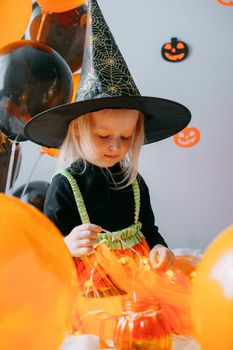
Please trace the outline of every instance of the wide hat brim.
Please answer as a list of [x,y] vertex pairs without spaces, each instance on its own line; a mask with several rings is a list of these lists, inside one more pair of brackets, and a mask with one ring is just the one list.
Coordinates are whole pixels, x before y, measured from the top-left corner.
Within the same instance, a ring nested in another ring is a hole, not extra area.
[[145,144],[152,143],[170,137],[185,128],[190,121],[191,117],[190,111],[183,105],[173,101],[161,98],[140,96],[120,96],[118,97],[110,97],[98,98],[66,104],[44,111],[33,118],[24,126],[24,135],[30,140],[40,145],[53,148],[58,148],[62,145],[67,133],[69,123],[74,119],[85,114],[103,109],[134,109],[140,111],[144,114],[145,140]]

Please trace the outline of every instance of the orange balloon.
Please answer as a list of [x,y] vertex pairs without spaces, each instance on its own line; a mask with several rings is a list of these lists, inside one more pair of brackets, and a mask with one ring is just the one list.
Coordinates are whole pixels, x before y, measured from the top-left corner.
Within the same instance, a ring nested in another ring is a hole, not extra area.
[[73,323],[75,310],[75,300],[77,296],[76,274],[73,262],[60,233],[53,223],[34,207],[15,198],[0,194],[0,312],[0,349],[9,350],[15,349],[34,350],[57,350]]
[[77,74],[72,74],[73,84],[73,91],[71,99],[71,102],[74,102],[75,100],[76,93],[79,85],[80,79],[80,73],[75,73]]
[[68,11],[80,6],[81,6],[87,1],[85,0],[37,0],[37,3],[40,5],[43,12],[58,12],[56,13]]
[[196,337],[200,344],[202,350],[217,350],[221,349],[228,350],[233,350],[233,225],[222,232],[210,245],[207,249],[197,268],[197,275],[194,280],[191,300],[192,318],[194,326],[194,330]]
[[1,0],[0,21],[1,25],[0,34],[0,48],[14,41],[21,39],[24,34],[29,22],[31,16],[32,10],[32,0],[16,0],[18,1]]

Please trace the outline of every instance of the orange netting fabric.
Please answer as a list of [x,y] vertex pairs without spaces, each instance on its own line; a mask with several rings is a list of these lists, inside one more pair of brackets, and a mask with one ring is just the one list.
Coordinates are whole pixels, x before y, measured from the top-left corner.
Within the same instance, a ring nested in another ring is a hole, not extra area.
[[164,272],[157,272],[151,268],[149,260],[149,247],[144,239],[141,244],[138,244],[131,248],[123,250],[113,250],[104,244],[96,248],[94,253],[81,259],[76,258],[75,262],[77,269],[80,293],[78,297],[79,310],[78,321],[75,327],[76,331],[83,333],[89,333],[99,335],[99,324],[102,318],[107,315],[119,315],[122,310],[122,303],[127,298],[134,301],[154,298],[159,303],[163,317],[172,333],[184,335],[192,335],[192,326],[190,312],[190,300],[192,280],[191,275],[195,270],[195,264],[189,266],[188,273],[186,270],[188,266],[182,265],[182,257],[177,258],[177,264],[171,269]]

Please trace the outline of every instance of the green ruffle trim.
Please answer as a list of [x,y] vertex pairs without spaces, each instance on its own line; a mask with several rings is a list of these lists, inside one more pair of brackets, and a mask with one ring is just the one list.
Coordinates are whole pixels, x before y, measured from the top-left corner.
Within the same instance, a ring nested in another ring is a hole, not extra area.
[[83,224],[86,223],[90,223],[89,217],[86,209],[82,195],[80,190],[75,179],[74,178],[68,171],[64,170],[59,173],[66,177],[70,184],[74,195],[78,211],[79,211],[80,217]]
[[120,249],[122,250],[127,249],[132,247],[136,244],[140,243],[144,237],[144,236],[140,230],[142,225],[139,221],[138,223],[132,225],[124,229],[118,231],[110,232],[103,232],[98,234],[98,242],[96,246],[103,244],[106,244],[109,248],[114,249]]
[[138,223],[139,218],[140,206],[140,191],[137,179],[136,178],[132,184],[134,196],[135,207],[134,216],[134,220],[135,224]]

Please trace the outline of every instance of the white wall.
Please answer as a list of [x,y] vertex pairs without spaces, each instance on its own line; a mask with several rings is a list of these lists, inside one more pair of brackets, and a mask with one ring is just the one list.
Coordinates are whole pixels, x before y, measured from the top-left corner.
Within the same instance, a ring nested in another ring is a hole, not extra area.
[[[151,190],[151,197],[157,223],[163,236],[171,247],[205,248],[220,231],[233,222],[233,159],[232,155],[233,143],[233,104],[232,91],[233,71],[232,67],[233,57],[232,35],[233,31],[233,6],[222,6],[214,0],[98,0],[99,5],[138,86],[142,95],[161,97],[171,99],[184,104],[191,110],[193,116],[190,125],[197,127],[201,133],[201,140],[197,145],[189,148],[182,148],[175,145],[172,138],[150,145],[144,146],[140,158],[140,171],[146,180]],[[170,41],[171,37],[177,37],[188,44],[191,52],[187,59],[178,63],[169,63],[162,59],[160,52],[163,43]],[[39,151],[39,147],[27,141],[22,143],[23,161],[16,187],[26,181]],[[40,160],[32,180],[49,180],[54,171],[55,159],[44,155]]]

